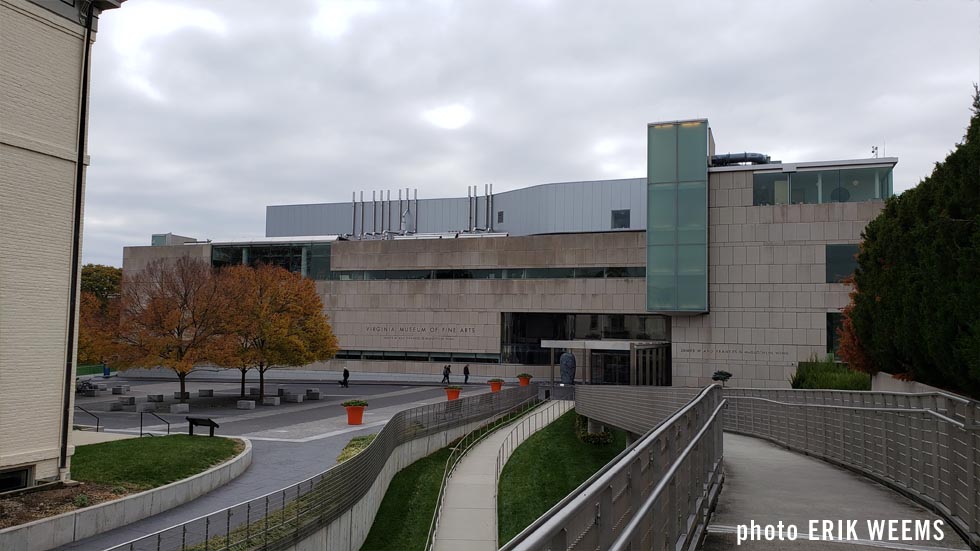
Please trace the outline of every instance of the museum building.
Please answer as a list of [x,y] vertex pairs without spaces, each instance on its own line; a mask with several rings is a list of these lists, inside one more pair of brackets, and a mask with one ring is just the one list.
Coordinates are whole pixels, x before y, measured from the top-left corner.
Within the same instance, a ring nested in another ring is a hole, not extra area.
[[[342,348],[336,359],[314,367],[332,370],[437,374],[449,363],[458,374],[467,363],[474,375],[513,376],[522,371],[545,377],[556,347],[567,348],[578,356],[579,378],[591,383],[702,385],[720,368],[732,373],[739,386],[787,387],[798,362],[833,353],[840,309],[847,304],[849,287],[841,281],[852,273],[861,232],[892,194],[893,158],[783,163],[758,153],[715,154],[713,136],[706,119],[648,124],[647,178],[553,183],[493,194],[491,186],[470,187],[465,198],[419,199],[407,190],[356,192],[349,203],[267,206],[266,239],[247,242],[203,242],[170,234],[153,235],[153,246],[124,248],[124,273],[132,273],[156,258],[195,255],[215,265],[272,263],[314,279]],[[654,375],[637,376],[637,361],[651,368]]]

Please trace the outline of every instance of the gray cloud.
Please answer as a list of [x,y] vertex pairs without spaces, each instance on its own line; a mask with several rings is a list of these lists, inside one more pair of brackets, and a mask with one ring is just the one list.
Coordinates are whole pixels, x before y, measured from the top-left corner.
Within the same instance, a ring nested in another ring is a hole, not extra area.
[[[204,238],[262,237],[265,205],[350,200],[350,191],[418,187],[422,197],[461,195],[466,185],[494,182],[496,191],[553,181],[642,176],[645,172],[645,124],[652,121],[700,116],[710,118],[719,151],[763,151],[785,161],[867,157],[873,144],[900,158],[895,185],[900,191],[916,185],[964,134],[972,83],[978,80],[980,2],[970,0],[651,3],[570,1],[419,2],[387,0],[373,4],[341,2],[339,12],[357,12],[349,18],[320,17],[324,4],[294,1],[277,5],[231,0],[209,2],[130,0],[120,9],[103,14],[94,55],[84,260],[119,265],[123,245],[148,244],[150,234],[169,231]],[[456,131],[439,128],[422,119],[424,111],[452,105],[465,106],[473,117]]]

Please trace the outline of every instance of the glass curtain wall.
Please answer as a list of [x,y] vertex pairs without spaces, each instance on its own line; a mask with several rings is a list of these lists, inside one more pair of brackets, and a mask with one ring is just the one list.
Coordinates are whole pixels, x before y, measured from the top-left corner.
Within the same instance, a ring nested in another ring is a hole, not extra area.
[[753,174],[753,206],[785,204],[818,204],[840,202],[859,202],[873,200],[882,200],[892,196],[892,167],[872,167],[870,168],[858,168],[815,170],[803,170],[791,173],[775,172],[758,172]]
[[707,183],[708,125],[706,120],[649,125],[648,130],[648,171],[647,194],[648,208],[647,243],[647,311],[704,313],[708,311],[707,271],[707,235],[708,190]]
[[668,317],[658,315],[614,314],[517,313],[504,312],[502,316],[502,349],[501,362],[533,365],[547,365],[550,360],[550,351],[540,347],[540,340],[620,340],[669,341]]

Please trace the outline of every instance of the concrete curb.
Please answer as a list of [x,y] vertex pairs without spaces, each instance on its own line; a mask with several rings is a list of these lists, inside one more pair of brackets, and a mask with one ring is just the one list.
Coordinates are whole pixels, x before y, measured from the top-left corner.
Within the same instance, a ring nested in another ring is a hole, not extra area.
[[14,549],[28,551],[44,551],[90,537],[160,513],[197,498],[229,482],[241,474],[250,466],[252,459],[252,444],[242,437],[245,449],[236,456],[203,472],[182,480],[136,494],[21,525],[0,530],[0,549]]

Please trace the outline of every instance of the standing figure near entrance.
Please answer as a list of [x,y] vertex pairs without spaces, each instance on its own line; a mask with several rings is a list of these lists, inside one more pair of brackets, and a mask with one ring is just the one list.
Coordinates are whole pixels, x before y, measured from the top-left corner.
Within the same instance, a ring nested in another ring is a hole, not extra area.
[[574,355],[568,351],[564,351],[559,358],[560,373],[561,379],[561,384],[575,385],[576,361]]

